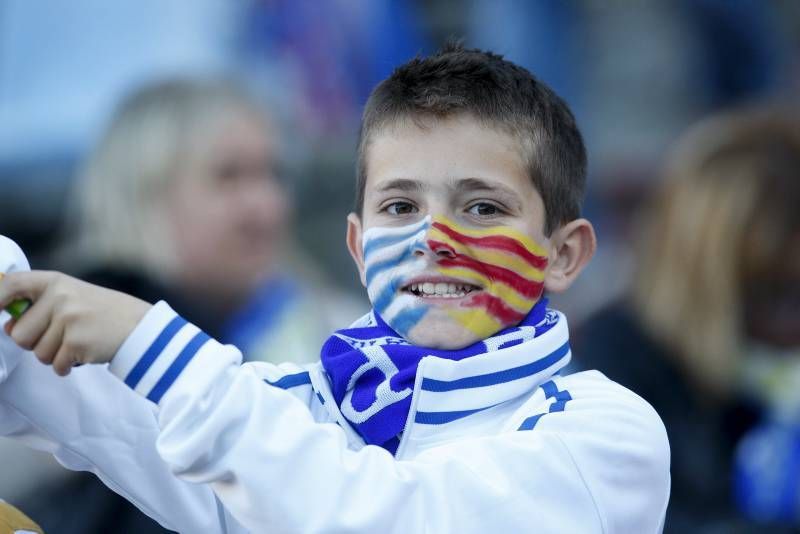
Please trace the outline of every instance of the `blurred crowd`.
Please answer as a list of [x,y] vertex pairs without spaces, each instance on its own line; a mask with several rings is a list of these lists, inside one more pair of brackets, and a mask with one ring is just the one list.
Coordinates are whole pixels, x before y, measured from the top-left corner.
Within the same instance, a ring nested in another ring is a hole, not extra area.
[[[598,255],[574,288],[551,301],[566,313],[575,334],[573,368],[596,368],[650,401],[665,422],[672,447],[672,496],[665,533],[800,532],[800,105],[800,5],[790,1],[692,0],[629,2],[490,0],[175,0],[36,2],[3,0],[0,15],[0,232],[19,242],[37,268],[53,268],[154,301],[164,297],[181,314],[221,340],[239,345],[248,359],[301,362],[316,359],[321,342],[333,329],[345,326],[369,308],[344,247],[345,216],[352,206],[356,141],[361,108],[371,88],[407,58],[433,51],[450,36],[506,55],[552,86],[570,105],[588,142],[590,173],[585,212],[599,233]],[[43,459],[0,440],[0,497],[18,505],[49,532],[161,532],[161,528],[88,476],[65,473]]]

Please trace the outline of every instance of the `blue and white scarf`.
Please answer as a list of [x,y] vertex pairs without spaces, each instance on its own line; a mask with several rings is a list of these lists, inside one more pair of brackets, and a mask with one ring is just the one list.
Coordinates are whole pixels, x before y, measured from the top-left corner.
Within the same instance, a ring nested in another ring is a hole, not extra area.
[[520,344],[544,333],[554,325],[556,314],[547,313],[547,298],[542,298],[519,325],[505,329],[486,339],[459,350],[440,350],[414,346],[409,343],[388,326],[374,310],[366,325],[336,331],[325,343],[321,352],[321,361],[330,381],[333,395],[343,415],[368,444],[380,445],[394,454],[399,443],[399,436],[404,429],[410,408],[418,364],[424,356],[434,356],[455,361]]

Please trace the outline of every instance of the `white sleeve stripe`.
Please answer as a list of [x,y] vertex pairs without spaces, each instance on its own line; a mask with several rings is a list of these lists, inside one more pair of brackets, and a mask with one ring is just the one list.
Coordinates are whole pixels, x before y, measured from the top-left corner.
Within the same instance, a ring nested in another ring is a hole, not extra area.
[[[133,389],[142,396],[148,396],[167,372],[175,360],[192,340],[200,331],[198,327],[181,319],[180,329],[174,333],[169,341],[166,345],[161,347],[161,351],[154,356],[147,369],[138,383]],[[144,359],[146,355],[143,355],[140,361]]]
[[125,378],[124,381],[131,389],[135,389],[145,374],[159,355],[180,330],[187,324],[187,321],[179,316],[175,316],[160,333],[137,362]]
[[[122,381],[126,382],[129,387],[135,387],[147,370],[144,362],[140,363],[146,353],[157,346],[156,340],[161,336],[169,324],[178,316],[165,301],[158,301],[146,314],[118,349],[109,366],[109,370]],[[160,351],[152,350],[153,355],[157,357]],[[133,370],[137,365],[141,367],[134,374]],[[160,343],[163,350],[164,340]]]
[[147,396],[151,402],[158,403],[162,397],[178,377],[186,366],[203,346],[211,339],[208,335],[199,330],[178,355]]

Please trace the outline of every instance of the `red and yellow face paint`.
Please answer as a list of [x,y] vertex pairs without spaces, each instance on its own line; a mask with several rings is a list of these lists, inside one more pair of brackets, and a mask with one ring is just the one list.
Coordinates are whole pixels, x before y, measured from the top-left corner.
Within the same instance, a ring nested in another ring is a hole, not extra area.
[[532,239],[515,229],[504,226],[476,229],[463,227],[444,217],[436,216],[427,235],[427,243],[431,250],[449,252],[438,255],[437,270],[444,276],[455,278],[481,287],[482,291],[464,301],[459,307],[448,312],[456,321],[482,339],[492,335],[502,329],[521,322],[541,296],[544,288],[544,272],[548,263],[547,251]]

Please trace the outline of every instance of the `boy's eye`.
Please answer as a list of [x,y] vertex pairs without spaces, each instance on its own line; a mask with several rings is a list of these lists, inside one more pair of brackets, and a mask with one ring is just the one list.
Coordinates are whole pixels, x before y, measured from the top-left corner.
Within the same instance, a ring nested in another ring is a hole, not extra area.
[[498,215],[502,212],[498,207],[492,204],[484,202],[480,202],[475,204],[468,209],[469,214],[485,217],[488,216]]
[[395,202],[386,207],[386,209],[389,214],[396,215],[402,215],[407,214],[414,213],[419,210],[415,206],[408,202]]

